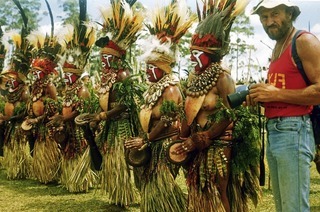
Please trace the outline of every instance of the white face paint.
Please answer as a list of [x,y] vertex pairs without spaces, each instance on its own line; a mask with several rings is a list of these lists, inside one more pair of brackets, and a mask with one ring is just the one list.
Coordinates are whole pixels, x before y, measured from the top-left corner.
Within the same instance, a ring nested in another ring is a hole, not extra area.
[[6,84],[7,85],[5,86],[9,88],[9,92],[10,91],[14,89],[16,85],[15,84],[16,80],[14,79],[9,79]]
[[65,73],[65,77],[64,82],[67,83],[71,84],[73,81],[71,77],[73,74],[74,73]]
[[[202,61],[201,63],[200,56],[204,53],[202,51],[196,50],[192,50],[192,52],[191,52],[193,56],[197,61],[197,63],[198,63],[200,68],[204,67],[203,66]],[[196,66],[196,65],[197,64],[193,65]]]
[[[151,64],[148,64],[147,67],[148,70],[151,70],[151,72],[153,76],[154,79],[157,80],[158,80],[155,72],[155,69],[159,67],[157,67]],[[149,72],[147,73],[150,74]]]
[[42,72],[40,71],[35,69],[33,72],[34,75],[36,79],[41,79],[40,73]]
[[110,61],[112,60],[110,60],[113,56],[114,55],[104,54],[101,56],[105,59],[106,63],[102,61],[102,66],[105,68],[107,62],[107,67],[111,67]]

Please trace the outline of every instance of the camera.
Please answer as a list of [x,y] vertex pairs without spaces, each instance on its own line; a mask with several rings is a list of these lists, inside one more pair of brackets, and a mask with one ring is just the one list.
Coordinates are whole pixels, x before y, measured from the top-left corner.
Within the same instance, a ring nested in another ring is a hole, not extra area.
[[236,88],[236,92],[227,96],[227,99],[229,104],[232,109],[237,107],[241,105],[246,99],[246,97],[249,93],[249,90],[250,86],[246,85],[241,85]]

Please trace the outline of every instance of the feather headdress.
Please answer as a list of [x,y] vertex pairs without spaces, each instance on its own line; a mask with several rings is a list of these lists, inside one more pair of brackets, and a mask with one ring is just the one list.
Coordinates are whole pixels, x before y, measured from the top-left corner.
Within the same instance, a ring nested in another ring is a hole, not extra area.
[[27,37],[29,43],[33,48],[32,47],[33,58],[34,58],[31,65],[32,67],[40,70],[47,74],[53,73],[57,73],[55,69],[57,67],[57,63],[59,58],[58,55],[60,55],[62,50],[61,45],[57,42],[57,38],[54,36],[52,37],[39,31],[32,31]]
[[145,40],[143,44],[145,46],[146,46],[147,51],[142,55],[141,56],[141,60],[145,61],[147,64],[151,64],[159,68],[168,74],[172,72],[172,67],[175,63],[176,61],[176,57],[175,53],[172,49],[172,43],[170,42],[160,43],[162,42],[155,37],[153,35],[149,40]]
[[87,3],[86,0],[79,0],[80,11],[79,16],[79,24],[70,25],[72,24],[66,24],[59,33],[58,38],[59,36],[59,43],[66,49],[61,61],[63,68],[63,72],[70,72],[81,75],[83,73],[89,57],[93,46],[96,40],[96,26],[92,23],[87,21],[86,18]]
[[176,48],[178,43],[180,39],[187,31],[191,26],[195,20],[197,16],[191,14],[190,10],[188,9],[185,0],[173,0],[169,5],[162,7],[158,8],[151,13],[151,23],[147,23],[146,26],[153,37],[150,42],[148,46],[149,51],[145,53],[142,57],[147,63],[152,64],[160,68],[167,73],[171,73],[172,66],[176,61]]
[[143,16],[139,13],[133,11],[132,6],[135,2],[135,0],[131,1],[119,0],[110,0],[111,7],[103,8],[100,9],[103,19],[103,29],[107,34],[108,39],[104,39],[105,42],[98,44],[100,47],[104,47],[101,50],[102,53],[111,54],[120,58],[125,57],[126,50],[131,44],[135,42],[138,36],[138,31],[142,28],[143,24]]
[[200,10],[198,2],[197,3],[197,11],[199,22],[191,41],[191,49],[201,50],[210,54],[214,54],[219,61],[228,51],[229,43],[229,34],[234,20],[238,15],[242,13],[249,2],[249,0],[205,0],[203,5],[203,9],[202,14]]
[[23,25],[20,32],[15,30],[9,31],[4,33],[2,39],[2,43],[4,46],[4,51],[7,52],[12,52],[10,56],[9,63],[9,67],[5,68],[2,72],[2,74],[15,78],[24,82],[30,66],[32,60],[31,47],[28,42],[26,38],[29,33],[28,23],[28,19],[25,14],[23,9],[21,6],[19,1],[14,0],[14,2],[18,8],[22,17],[23,21]]
[[47,33],[43,33],[39,31],[32,31],[27,37],[27,39],[32,47],[33,58],[34,58],[31,65],[32,67],[40,70],[47,74],[51,74],[52,73],[57,74],[57,73],[56,69],[59,58],[59,56],[62,52],[62,47],[59,43],[56,36],[54,34],[54,24],[52,12],[49,4],[46,0],[46,4],[50,15],[51,21],[51,33],[49,36]]
[[162,42],[170,41],[173,43],[177,43],[180,39],[186,32],[191,26],[196,19],[196,16],[191,13],[186,4],[185,0],[174,0],[167,6],[158,8],[151,13],[151,24],[146,24],[146,28],[147,27],[151,35],[156,35],[158,39]]

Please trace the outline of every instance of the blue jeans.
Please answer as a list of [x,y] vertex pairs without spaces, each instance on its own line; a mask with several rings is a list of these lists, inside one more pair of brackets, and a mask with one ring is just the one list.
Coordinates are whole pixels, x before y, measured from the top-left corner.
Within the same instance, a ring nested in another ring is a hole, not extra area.
[[276,209],[277,212],[305,212],[310,211],[309,197],[310,187],[310,168],[315,152],[315,148],[312,125],[308,114],[304,116],[275,118],[267,120],[268,140],[266,153],[270,172],[271,183]]

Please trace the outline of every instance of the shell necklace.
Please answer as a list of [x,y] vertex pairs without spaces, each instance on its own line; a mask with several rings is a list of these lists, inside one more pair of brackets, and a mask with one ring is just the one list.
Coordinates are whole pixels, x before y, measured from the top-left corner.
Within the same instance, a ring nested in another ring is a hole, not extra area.
[[145,104],[142,108],[147,108],[151,109],[157,102],[160,97],[162,96],[164,89],[171,85],[175,85],[179,82],[172,78],[173,77],[169,74],[167,74],[157,82],[151,84],[148,89],[144,94]]
[[186,92],[187,96],[195,97],[199,97],[200,96],[205,95],[214,87],[215,87],[219,77],[221,73],[225,72],[224,71],[219,63],[212,63],[212,65],[208,67],[205,71],[198,75],[193,76],[193,77],[188,83]]

